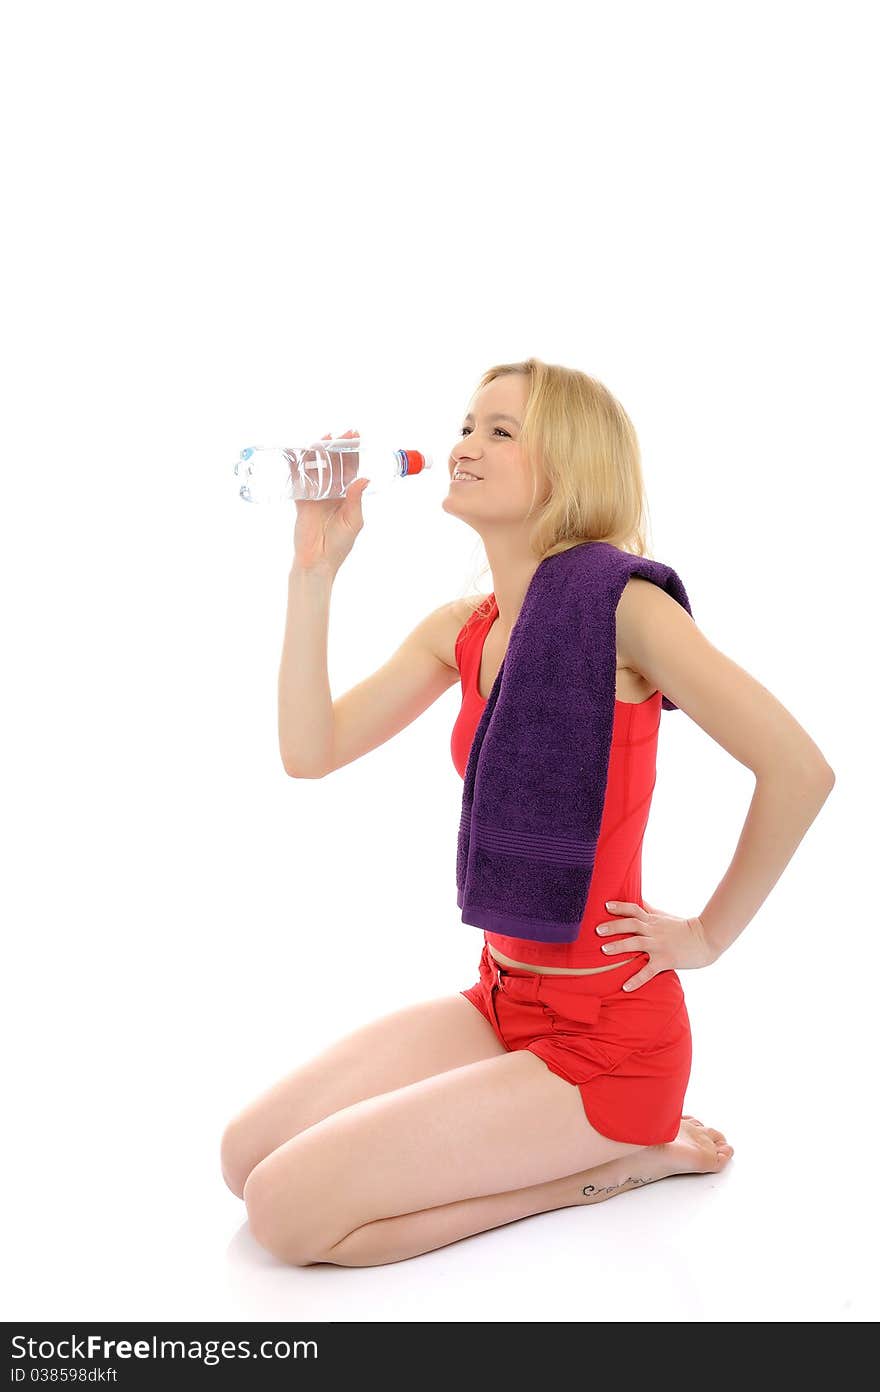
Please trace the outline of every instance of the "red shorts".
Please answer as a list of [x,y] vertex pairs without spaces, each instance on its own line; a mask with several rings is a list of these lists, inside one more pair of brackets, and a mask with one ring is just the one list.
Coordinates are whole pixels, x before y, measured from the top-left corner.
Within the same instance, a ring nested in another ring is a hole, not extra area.
[[484,1015],[507,1050],[528,1049],[540,1057],[551,1071],[579,1088],[588,1122],[607,1138],[639,1145],[652,1145],[672,1141],[678,1133],[691,1066],[691,1029],[680,979],[674,970],[664,970],[630,993],[622,990],[622,983],[637,972],[642,962],[624,963],[611,970],[584,975],[543,974],[498,966],[484,943],[477,984],[461,992]]

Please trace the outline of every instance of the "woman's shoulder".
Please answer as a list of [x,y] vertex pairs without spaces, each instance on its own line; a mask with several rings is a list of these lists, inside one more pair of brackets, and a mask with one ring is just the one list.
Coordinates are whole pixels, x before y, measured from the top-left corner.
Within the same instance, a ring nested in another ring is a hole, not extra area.
[[470,616],[475,614],[486,615],[491,610],[492,593],[478,593],[462,597],[452,602],[457,614],[461,617],[462,623],[466,621]]
[[473,594],[455,599],[445,606],[443,610],[445,621],[439,633],[439,640],[443,649],[438,653],[449,666],[458,667],[458,656],[461,644],[470,625],[482,617],[487,616],[491,608],[491,595]]

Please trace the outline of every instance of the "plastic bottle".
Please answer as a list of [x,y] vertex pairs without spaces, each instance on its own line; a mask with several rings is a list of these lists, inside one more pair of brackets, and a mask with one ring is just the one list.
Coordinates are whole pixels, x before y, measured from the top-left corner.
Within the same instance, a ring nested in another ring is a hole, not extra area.
[[419,450],[375,447],[362,448],[359,435],[350,433],[296,448],[253,446],[242,450],[232,470],[240,481],[239,494],[244,501],[260,503],[305,500],[320,500],[345,496],[349,484],[359,477],[367,477],[369,482],[364,492],[370,494],[382,491],[397,480],[413,477],[432,467],[431,455]]

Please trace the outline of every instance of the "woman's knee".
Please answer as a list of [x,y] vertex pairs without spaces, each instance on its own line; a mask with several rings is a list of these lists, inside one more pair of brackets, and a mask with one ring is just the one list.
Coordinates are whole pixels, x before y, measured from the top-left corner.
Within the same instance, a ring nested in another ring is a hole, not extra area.
[[220,1148],[222,1176],[227,1186],[238,1198],[243,1199],[245,1183],[251,1172],[264,1157],[256,1152],[252,1129],[239,1118],[234,1118],[226,1127],[222,1135]]

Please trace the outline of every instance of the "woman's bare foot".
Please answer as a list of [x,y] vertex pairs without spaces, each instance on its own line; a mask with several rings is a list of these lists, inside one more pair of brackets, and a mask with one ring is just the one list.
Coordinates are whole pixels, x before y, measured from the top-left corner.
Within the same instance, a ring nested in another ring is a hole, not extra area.
[[674,1141],[656,1146],[648,1146],[637,1152],[583,1173],[580,1199],[582,1203],[597,1202],[622,1192],[677,1174],[716,1173],[722,1170],[734,1152],[722,1133],[689,1116],[682,1116],[678,1135]]
[[719,1172],[734,1153],[733,1147],[728,1144],[724,1135],[719,1131],[705,1126],[698,1119],[683,1115],[677,1139],[655,1148],[659,1153],[665,1176],[676,1174]]

